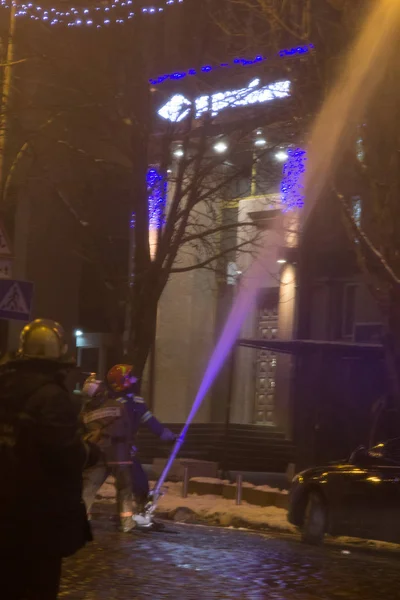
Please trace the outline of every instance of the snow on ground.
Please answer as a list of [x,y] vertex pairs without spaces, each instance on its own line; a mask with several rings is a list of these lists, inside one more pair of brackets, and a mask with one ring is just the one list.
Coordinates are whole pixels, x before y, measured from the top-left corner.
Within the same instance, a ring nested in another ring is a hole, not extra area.
[[159,502],[159,510],[169,512],[179,507],[183,507],[188,508],[195,512],[198,516],[204,519],[213,519],[226,525],[234,524],[235,519],[245,522],[248,527],[263,527],[286,532],[295,532],[296,528],[287,521],[287,511],[273,506],[269,507],[262,507],[249,504],[245,502],[238,506],[236,505],[234,500],[225,499],[219,496],[213,495],[198,495],[192,494],[185,498],[181,497],[182,484],[168,482],[165,486],[166,492]]
[[189,479],[192,481],[200,483],[217,484],[224,485],[228,485],[231,483],[230,480],[224,480],[216,478],[206,477],[193,477]]
[[[296,533],[296,528],[287,521],[287,511],[273,506],[267,507],[262,507],[248,504],[244,502],[237,507],[234,500],[225,499],[220,496],[212,495],[198,495],[192,494],[185,498],[181,498],[182,483],[167,482],[163,488],[164,494],[160,499],[158,506],[160,513],[172,513],[177,509],[183,507],[192,511],[202,520],[226,526],[237,526],[244,528],[269,529],[286,533]],[[346,537],[334,538],[327,537],[327,542],[333,544],[350,548],[369,548],[375,550],[380,550],[400,552],[400,545],[377,541]],[[115,487],[111,476],[103,486],[99,492],[96,503],[105,504],[115,503]],[[150,483],[150,489],[154,488],[154,482]],[[267,491],[272,490],[266,486],[262,486]]]
[[[210,484],[225,485],[229,485],[236,486],[236,483],[228,480],[222,480],[217,478],[199,477],[194,477],[189,480],[200,483]],[[242,482],[242,487],[250,488],[261,491],[265,492],[276,493],[280,493],[285,495],[289,494],[287,490],[282,490],[278,488],[274,488],[268,485],[256,486],[248,482]]]
[[255,489],[260,491],[269,492],[279,493],[284,495],[288,495],[289,493],[289,491],[276,488],[273,488],[267,485],[262,485],[264,486],[251,486]]
[[[171,513],[177,509],[182,507],[190,509],[202,520],[212,521],[227,526],[236,524],[242,527],[272,529],[283,532],[295,532],[296,528],[287,521],[287,511],[273,506],[269,507],[262,507],[249,504],[245,502],[237,506],[234,500],[225,499],[216,495],[199,495],[191,494],[186,498],[182,498],[182,483],[166,482],[163,488],[164,494],[159,500],[158,509],[161,513]],[[100,503],[106,503],[115,502],[115,490],[112,478],[109,478],[98,493],[101,498]],[[150,482],[150,489],[154,488],[154,482]]]

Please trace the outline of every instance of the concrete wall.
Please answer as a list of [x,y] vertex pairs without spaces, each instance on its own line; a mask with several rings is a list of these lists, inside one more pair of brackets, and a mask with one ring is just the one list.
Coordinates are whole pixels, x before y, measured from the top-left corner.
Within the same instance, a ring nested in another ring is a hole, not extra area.
[[[53,319],[61,323],[65,329],[70,347],[74,345],[73,333],[77,326],[79,315],[79,292],[81,269],[81,261],[76,252],[76,248],[71,242],[74,238],[74,224],[70,221],[58,199],[50,194],[46,197],[30,197],[19,194],[15,223],[14,246],[15,257],[13,272],[15,278],[34,282],[34,291],[31,318],[46,318]],[[9,349],[17,347],[19,333],[24,324],[20,322],[10,322],[9,331]]]
[[[296,319],[297,293],[297,270],[295,265],[291,264],[285,264],[282,268],[280,279],[280,291],[278,321],[278,337],[282,340],[289,340],[294,339]],[[293,374],[293,357],[289,355],[279,354],[277,358],[276,380],[275,403],[275,424],[289,435],[291,434],[291,408],[290,404],[291,394],[291,385]]]
[[379,311],[375,301],[368,289],[361,281],[361,277],[359,277],[360,283],[357,287],[355,305],[355,321],[358,323],[378,323],[382,321],[382,317]]
[[[231,417],[231,421],[235,423],[252,423],[254,416],[255,386],[255,362],[257,358],[257,351],[247,348],[238,348],[236,352],[236,365],[234,383],[234,390]],[[266,247],[265,275],[264,279],[260,284],[260,289],[267,288],[276,288],[279,284],[279,277],[280,267],[277,262],[280,248],[283,242],[281,220],[278,218],[273,220],[263,234],[263,242]],[[256,196],[241,199],[239,203],[239,221],[248,222],[252,213],[259,213],[277,210],[280,195]],[[258,315],[256,309],[248,315],[239,337],[248,338],[258,337]],[[237,262],[239,270],[245,273],[253,261],[253,257],[248,253],[238,253]],[[250,239],[254,235],[255,225],[245,229],[245,234]]]
[[[201,269],[196,269],[182,273],[172,274],[162,296],[159,306],[156,340],[156,356],[154,412],[160,419],[171,422],[184,422],[189,412],[214,345],[216,295],[215,276],[213,272]],[[184,268],[195,264],[198,259],[192,247],[183,247],[177,258],[175,267]],[[196,416],[196,422],[210,422],[210,401],[207,397]]]
[[[158,322],[156,341],[156,363],[154,412],[160,419],[170,422],[184,422],[189,412],[212,350],[214,339],[214,318],[215,300],[212,288],[212,276],[207,272],[196,270],[190,272],[172,275],[163,294],[159,307]],[[196,419],[199,422],[209,422],[209,399],[207,398],[200,409]]]

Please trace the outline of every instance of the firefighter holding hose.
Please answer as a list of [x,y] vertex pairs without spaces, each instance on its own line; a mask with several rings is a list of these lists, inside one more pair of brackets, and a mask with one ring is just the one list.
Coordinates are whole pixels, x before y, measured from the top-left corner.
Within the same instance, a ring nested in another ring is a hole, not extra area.
[[[130,417],[130,423],[131,441],[134,442],[136,435],[141,425],[146,426],[150,431],[164,442],[173,442],[177,439],[175,434],[156,419],[145,403],[142,397],[135,395],[135,388],[138,378],[132,365],[117,364],[107,373],[107,385],[118,401],[124,404]],[[137,507],[133,520],[138,528],[150,528],[153,524],[150,516],[145,514],[145,508],[149,495],[149,487],[147,475],[136,455],[136,447],[131,446],[131,475],[133,490]]]
[[98,491],[109,475],[114,475],[115,483],[120,524],[120,530],[126,534],[134,528],[132,505],[132,488],[131,475],[132,461],[130,455],[131,423],[126,401],[124,397],[114,395],[109,393],[105,385],[93,374],[85,381],[82,392],[86,401],[83,410],[82,417],[86,431],[85,438],[99,446],[106,460],[85,472],[83,496],[88,514]]

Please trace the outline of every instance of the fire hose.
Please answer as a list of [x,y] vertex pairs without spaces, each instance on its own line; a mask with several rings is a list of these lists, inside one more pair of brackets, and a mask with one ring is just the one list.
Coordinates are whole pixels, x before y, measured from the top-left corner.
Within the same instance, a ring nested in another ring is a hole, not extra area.
[[166,464],[159,478],[154,487],[150,492],[149,496],[149,500],[145,508],[145,515],[151,517],[154,513],[157,507],[158,502],[161,496],[161,489],[166,479],[174,461],[179,452],[181,447],[183,444],[192,419],[194,415],[191,413],[180,434],[176,440]]

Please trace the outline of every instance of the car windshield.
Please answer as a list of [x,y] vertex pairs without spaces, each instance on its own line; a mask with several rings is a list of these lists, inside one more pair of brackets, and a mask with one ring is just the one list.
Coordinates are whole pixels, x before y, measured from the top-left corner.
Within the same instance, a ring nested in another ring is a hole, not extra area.
[[371,449],[370,453],[376,456],[380,456],[393,461],[400,464],[400,438],[396,438],[383,443],[381,443]]

